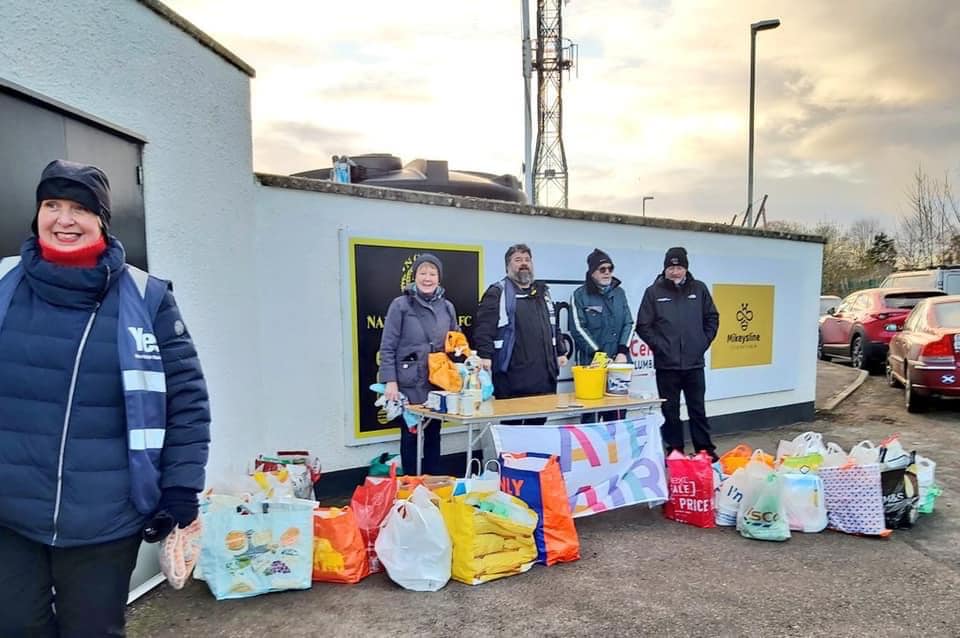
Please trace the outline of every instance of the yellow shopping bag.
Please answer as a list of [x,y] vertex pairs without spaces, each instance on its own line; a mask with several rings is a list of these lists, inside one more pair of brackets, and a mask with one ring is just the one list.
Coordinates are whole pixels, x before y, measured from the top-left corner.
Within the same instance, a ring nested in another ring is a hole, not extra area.
[[537,513],[519,499],[501,492],[461,494],[439,504],[453,544],[452,579],[468,584],[477,584],[527,571],[535,562],[537,555],[534,533],[538,518]]

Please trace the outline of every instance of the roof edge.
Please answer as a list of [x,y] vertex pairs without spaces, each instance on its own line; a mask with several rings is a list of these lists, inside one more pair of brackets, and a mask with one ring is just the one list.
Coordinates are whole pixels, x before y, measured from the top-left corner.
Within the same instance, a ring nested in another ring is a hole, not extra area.
[[163,18],[167,21],[192,37],[205,47],[217,54],[232,65],[253,79],[256,75],[255,69],[195,25],[159,0],[137,0],[142,4]]
[[472,197],[404,190],[358,184],[344,184],[323,180],[255,172],[255,177],[261,185],[269,187],[317,192],[391,201],[395,201],[521,215],[592,221],[658,228],[747,236],[825,244],[826,240],[823,236],[745,228],[726,224],[640,216],[591,211],[534,206]]

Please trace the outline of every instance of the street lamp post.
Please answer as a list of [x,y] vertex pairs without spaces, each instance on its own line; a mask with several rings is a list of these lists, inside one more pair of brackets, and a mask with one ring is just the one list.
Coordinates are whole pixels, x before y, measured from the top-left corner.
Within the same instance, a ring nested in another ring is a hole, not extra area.
[[642,216],[645,217],[645,204],[647,200],[652,200],[655,198],[652,196],[643,196],[642,199]]
[[748,162],[748,198],[745,221],[747,227],[753,227],[752,204],[753,200],[754,148],[754,113],[755,91],[756,41],[757,31],[774,29],[780,26],[780,19],[772,19],[751,23],[750,78],[749,124]]

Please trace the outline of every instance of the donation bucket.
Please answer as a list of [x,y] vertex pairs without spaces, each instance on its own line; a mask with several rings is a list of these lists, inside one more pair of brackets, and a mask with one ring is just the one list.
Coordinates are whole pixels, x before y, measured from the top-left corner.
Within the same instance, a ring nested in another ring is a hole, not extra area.
[[620,363],[622,364],[609,364],[607,368],[606,391],[608,395],[625,396],[629,394],[631,379],[634,369],[633,364]]
[[606,385],[607,373],[607,368],[592,368],[581,366],[574,366],[572,369],[574,385],[575,399],[586,400],[602,399]]

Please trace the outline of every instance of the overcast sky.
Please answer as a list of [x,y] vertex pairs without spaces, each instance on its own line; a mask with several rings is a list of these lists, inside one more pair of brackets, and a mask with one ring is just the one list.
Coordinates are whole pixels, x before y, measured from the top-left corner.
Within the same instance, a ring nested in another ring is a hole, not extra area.
[[[639,215],[641,196],[655,196],[647,205],[647,215],[727,222],[746,207],[750,22],[780,17],[782,27],[758,34],[755,197],[768,193],[767,218],[812,223],[825,219],[847,223],[870,216],[892,230],[896,216],[906,210],[906,189],[919,162],[930,174],[960,176],[960,2],[919,0],[687,1],[574,0],[564,7],[564,35],[580,45],[579,67],[564,89],[564,138],[569,167],[570,207]],[[252,84],[255,170],[283,174],[329,166],[331,154],[392,153],[407,161],[417,158],[448,159],[451,168],[521,175],[523,131],[519,0],[372,0],[348,2],[324,0],[166,0],[167,4],[253,66],[258,73]]]

